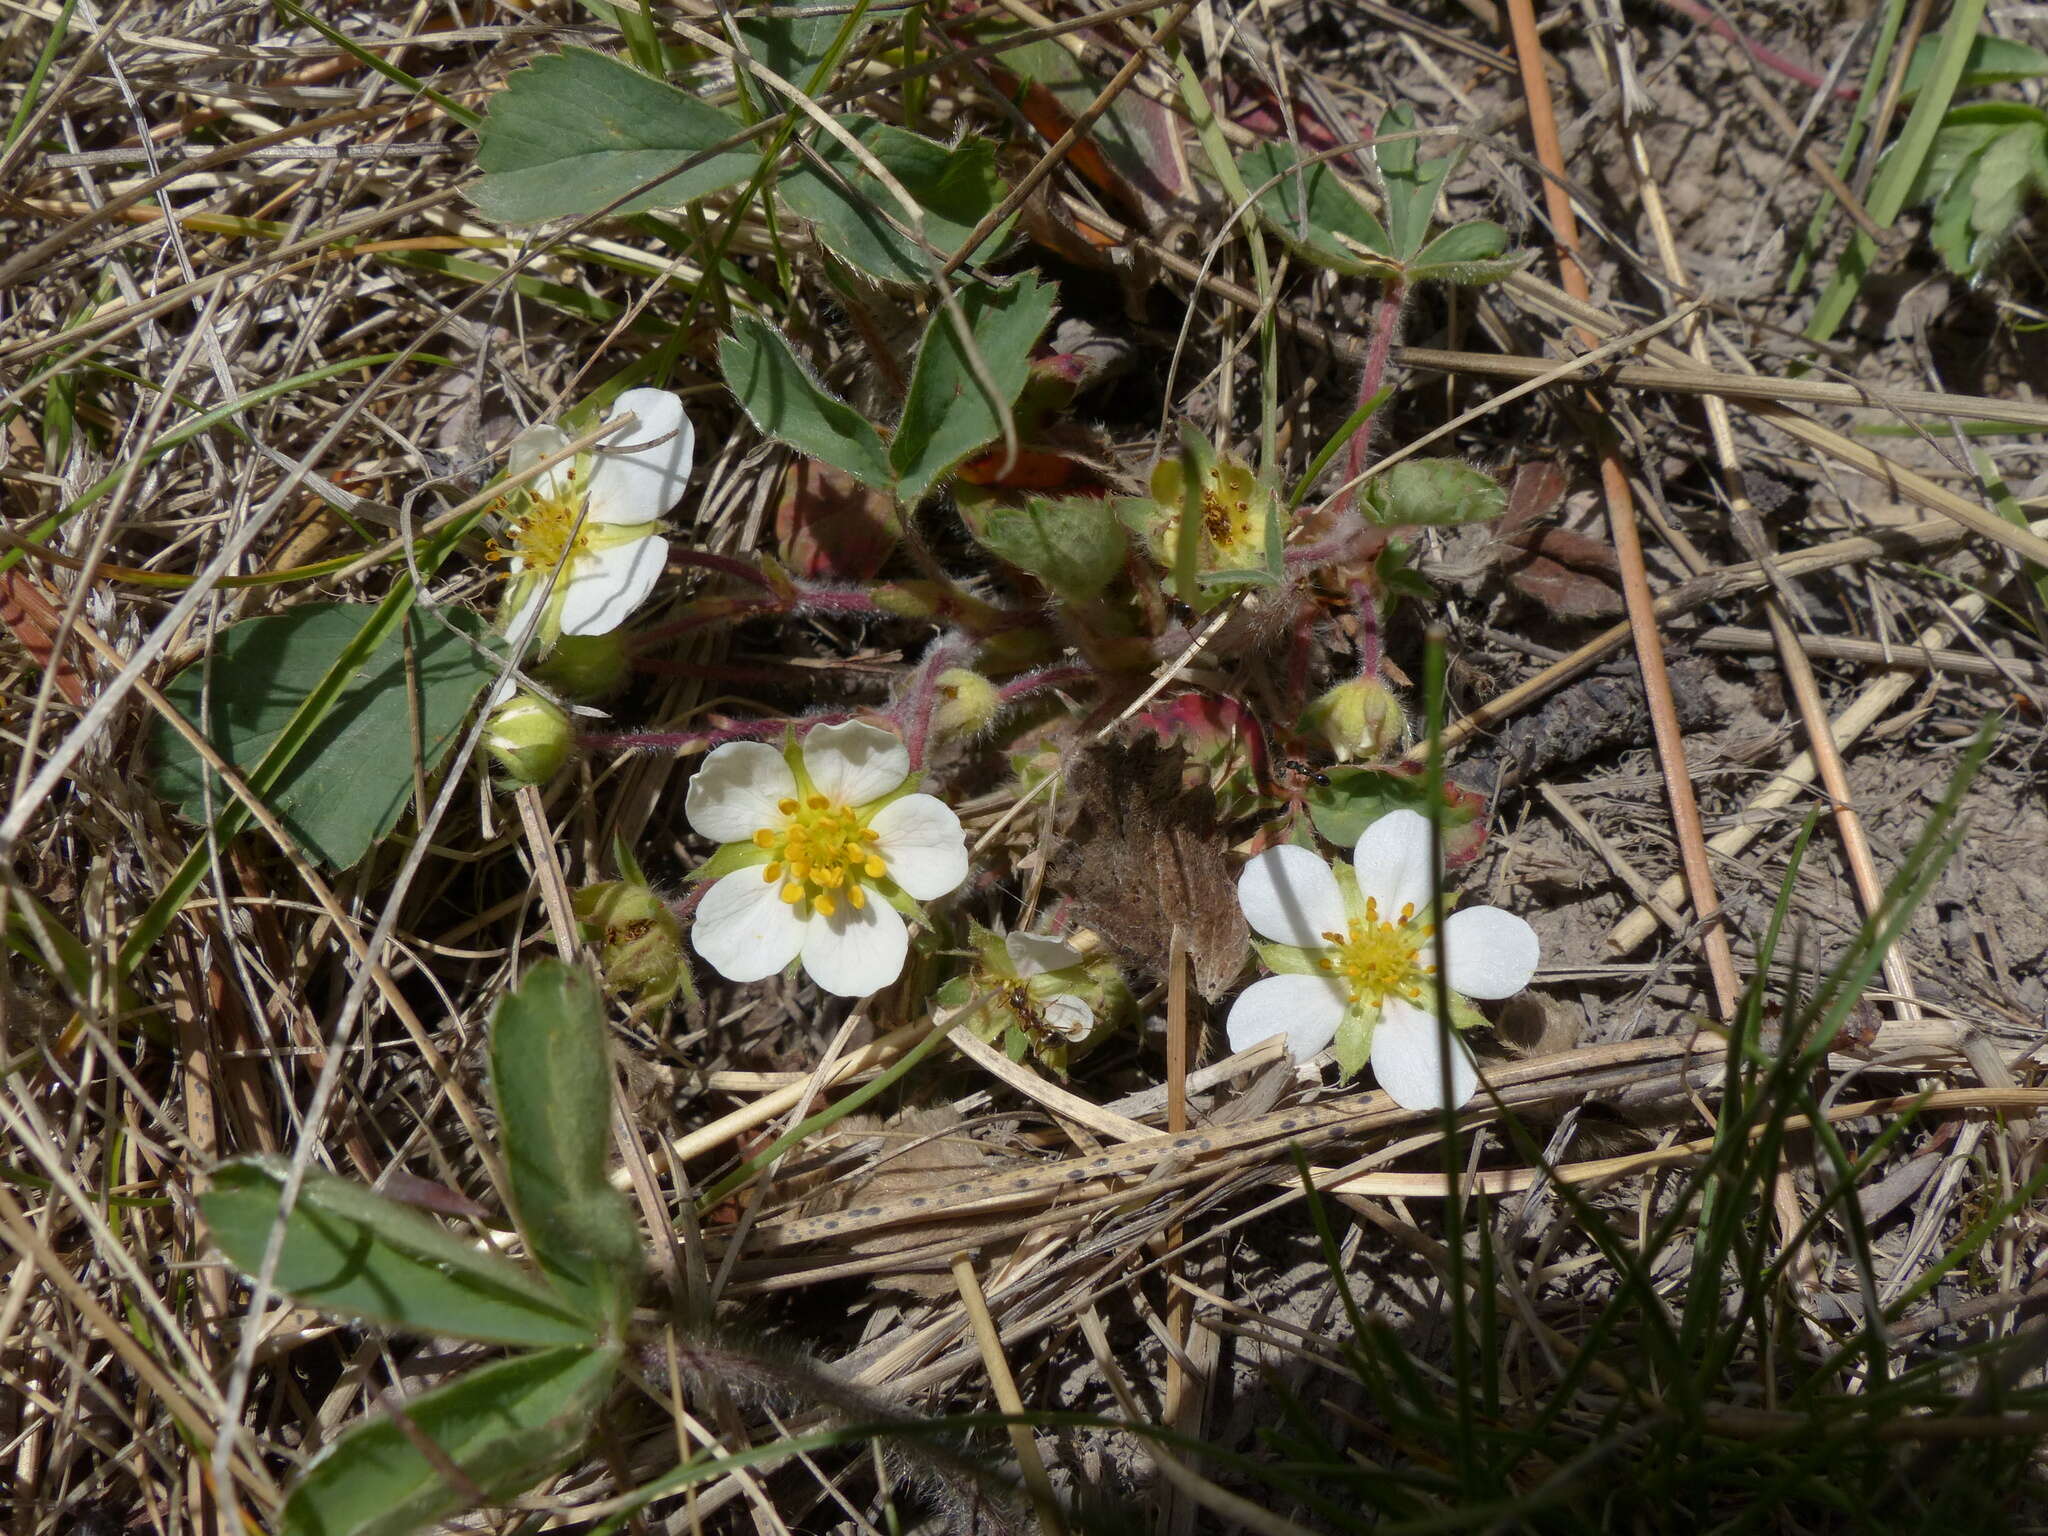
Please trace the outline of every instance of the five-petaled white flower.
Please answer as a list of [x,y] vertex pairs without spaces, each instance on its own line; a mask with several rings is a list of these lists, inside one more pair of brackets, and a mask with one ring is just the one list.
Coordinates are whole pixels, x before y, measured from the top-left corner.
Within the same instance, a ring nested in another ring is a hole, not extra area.
[[[1427,919],[1433,885],[1429,823],[1415,810],[1396,810],[1371,823],[1357,842],[1354,867],[1333,866],[1305,848],[1283,844],[1252,857],[1240,875],[1239,899],[1249,925],[1268,941],[1261,954],[1278,974],[1254,983],[1236,1000],[1226,1026],[1234,1051],[1283,1033],[1292,1056],[1306,1062],[1334,1041],[1353,1071],[1367,1053],[1378,1083],[1404,1108],[1425,1109],[1443,1106],[1444,1045],[1457,1035],[1435,1017],[1435,928]],[[1454,911],[1443,926],[1449,988],[1464,997],[1505,998],[1527,986],[1539,960],[1539,940],[1526,921],[1497,907],[1479,906]],[[1463,1104],[1477,1088],[1478,1075],[1466,1048],[1459,1042],[1450,1050],[1450,1103]]]
[[[505,632],[519,638],[529,630],[536,650],[547,650],[563,635],[603,635],[619,627],[652,590],[664,570],[669,545],[651,526],[681,500],[694,456],[694,431],[677,394],[643,387],[621,393],[606,419],[634,413],[637,423],[598,448],[544,472],[527,485],[502,530],[512,578],[504,601]],[[514,473],[564,448],[570,440],[558,427],[530,427],[513,442],[508,459]]]
[[907,927],[898,907],[943,896],[961,884],[969,870],[964,833],[955,812],[932,795],[908,792],[909,754],[898,735],[869,723],[814,726],[797,745],[780,750],[760,742],[728,742],[708,754],[686,791],[686,815],[697,833],[724,844],[713,865],[725,869],[699,904],[691,937],[694,949],[729,980],[747,982],[774,975],[795,959],[824,991],[850,997],[870,994],[897,979],[907,952]]
[[1070,1044],[1080,1043],[1093,1032],[1097,1017],[1088,1002],[1073,993],[1053,992],[1041,999],[1037,994],[1056,983],[1056,973],[1082,966],[1086,957],[1070,943],[1048,936],[1014,931],[1004,937],[1004,947],[1020,981],[1028,983],[1035,977],[1049,977],[1053,980],[1026,989],[1045,1028]]

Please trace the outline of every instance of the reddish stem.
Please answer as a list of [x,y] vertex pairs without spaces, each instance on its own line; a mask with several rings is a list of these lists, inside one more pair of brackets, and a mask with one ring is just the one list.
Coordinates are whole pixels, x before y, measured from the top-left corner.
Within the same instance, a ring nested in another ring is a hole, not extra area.
[[[1665,7],[1704,27],[1723,39],[1743,49],[1757,65],[1777,73],[1810,89],[1826,89],[1826,77],[1777,53],[1745,36],[1707,5],[1695,0],[1661,0]],[[1853,100],[1860,94],[1858,86],[1842,83],[1833,87],[1833,93],[1838,99]]]
[[1077,682],[1091,681],[1096,676],[1090,668],[1076,666],[1043,667],[1037,671],[1020,675],[1002,686],[998,694],[999,702],[1004,706],[1035,693]]
[[[1390,360],[1392,347],[1399,332],[1407,297],[1407,285],[1398,278],[1388,280],[1374,309],[1368,354],[1361,376],[1357,398],[1359,409],[1364,407],[1380,392]],[[1370,447],[1377,421],[1377,413],[1356,431],[1346,449],[1346,484],[1342,505],[1348,512],[1356,507],[1359,479],[1370,464]]]
[[[783,718],[725,724],[715,728],[682,732],[638,732],[585,734],[578,737],[579,746],[590,749],[666,751],[679,754],[694,750],[709,750],[728,741],[743,740],[766,740],[778,738],[796,722]],[[804,717],[803,726],[838,723],[858,717],[856,711],[843,710]]]
[[1354,580],[1348,584],[1357,619],[1356,647],[1361,677],[1370,680],[1380,678],[1382,649],[1377,596],[1367,583]]
[[702,569],[725,575],[767,591],[774,591],[774,584],[756,566],[745,560],[696,549],[671,547],[670,558],[682,566]]

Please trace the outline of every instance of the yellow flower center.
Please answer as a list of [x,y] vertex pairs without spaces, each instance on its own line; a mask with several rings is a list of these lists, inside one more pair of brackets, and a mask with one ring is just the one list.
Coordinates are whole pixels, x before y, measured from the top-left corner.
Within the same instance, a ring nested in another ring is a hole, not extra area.
[[530,492],[527,503],[506,531],[525,571],[552,572],[566,557],[569,567],[590,550],[590,523],[583,515],[583,495],[577,486],[573,465],[561,475],[559,488],[547,496]]
[[1218,473],[1205,489],[1202,505],[1203,530],[1212,547],[1223,557],[1248,561],[1256,553],[1254,533],[1263,533],[1263,528],[1254,528],[1249,498],[1245,488],[1233,485]]
[[1415,925],[1416,909],[1412,903],[1403,905],[1397,921],[1382,921],[1376,899],[1367,898],[1364,917],[1351,920],[1346,933],[1325,932],[1322,936],[1332,948],[1316,964],[1346,987],[1353,1007],[1375,1006],[1394,996],[1422,1003],[1427,979],[1435,973],[1435,965],[1418,965],[1419,952],[1435,932],[1434,924]]
[[888,868],[876,849],[878,834],[865,825],[856,810],[815,793],[804,798],[786,797],[776,806],[784,819],[780,827],[762,827],[753,834],[753,843],[771,854],[770,862],[763,867],[763,879],[770,883],[781,882],[780,899],[793,906],[808,901],[819,916],[832,917],[842,896],[856,911],[864,907],[867,895],[862,882],[884,879]]

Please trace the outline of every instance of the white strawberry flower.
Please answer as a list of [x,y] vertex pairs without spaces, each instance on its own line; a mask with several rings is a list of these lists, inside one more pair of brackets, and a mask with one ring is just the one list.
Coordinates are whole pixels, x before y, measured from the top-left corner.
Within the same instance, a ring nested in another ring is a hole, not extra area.
[[[497,547],[509,560],[511,579],[503,604],[505,632],[517,638],[530,636],[539,652],[551,648],[561,636],[603,635],[617,629],[651,593],[665,567],[669,545],[654,526],[682,498],[694,457],[694,431],[677,394],[643,387],[621,393],[606,420],[633,413],[637,423],[597,449],[547,470],[526,485],[505,523]],[[508,462],[515,473],[565,448],[570,440],[559,428],[543,425],[527,429],[512,444]]]
[[[1226,1029],[1234,1051],[1282,1034],[1296,1060],[1307,1061],[1335,1042],[1347,1075],[1368,1058],[1379,1083],[1403,1108],[1431,1109],[1443,1107],[1444,1051],[1449,1044],[1451,1105],[1461,1105],[1475,1092],[1479,1080],[1468,1050],[1435,1014],[1436,929],[1427,921],[1433,887],[1429,823],[1415,810],[1396,810],[1371,823],[1357,842],[1354,866],[1332,865],[1307,849],[1285,844],[1253,856],[1239,876],[1239,900],[1249,925],[1267,941],[1261,955],[1277,973],[1248,987],[1232,1007]],[[1444,923],[1449,990],[1465,998],[1502,999],[1522,990],[1533,976],[1541,953],[1537,935],[1523,919],[1497,907],[1477,906],[1454,911]]]
[[870,723],[816,726],[797,744],[780,749],[758,742],[730,742],[711,751],[690,782],[684,808],[695,831],[724,845],[708,867],[718,875],[697,908],[691,941],[698,954],[730,981],[763,980],[797,961],[823,990],[843,997],[867,996],[897,979],[907,954],[908,934],[902,910],[949,893],[963,882],[969,869],[964,832],[955,813],[934,795],[909,792],[909,753],[898,735]]
[[1086,959],[1080,951],[1065,941],[1048,936],[1014,931],[1004,937],[1004,947],[1019,979],[1029,983],[1034,978],[1047,978],[1028,988],[1045,1028],[1062,1039],[1077,1045],[1094,1031],[1096,1016],[1088,1002],[1073,993],[1053,991],[1058,982],[1058,973],[1082,966]]

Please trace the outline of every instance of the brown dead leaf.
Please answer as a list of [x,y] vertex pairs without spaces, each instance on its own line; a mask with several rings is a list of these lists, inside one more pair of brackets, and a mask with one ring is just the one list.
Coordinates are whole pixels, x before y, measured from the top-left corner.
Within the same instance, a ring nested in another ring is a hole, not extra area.
[[[834,1180],[802,1208],[805,1215],[829,1214],[855,1204],[890,1203],[954,1185],[990,1170],[995,1161],[988,1147],[962,1131],[962,1117],[955,1107],[945,1105],[907,1111],[885,1123],[866,1115],[852,1115],[843,1120],[825,1146],[879,1138],[881,1145],[864,1170]],[[979,1228],[974,1224],[933,1223],[877,1230],[852,1241],[845,1251],[856,1256],[876,1256],[957,1236],[965,1247],[979,1246]],[[880,1286],[929,1298],[951,1294],[954,1286],[949,1272],[879,1272],[874,1281]]]
[[[60,616],[34,580],[18,566],[0,575],[0,622],[14,635],[38,668],[47,669],[51,661],[56,633],[61,626]],[[68,657],[59,660],[54,680],[57,691],[75,708],[84,709],[87,698],[85,679]]]
[[1553,462],[1541,461],[1519,465],[1510,484],[1507,509],[1495,527],[1499,558],[1514,589],[1540,604],[1553,616],[1565,619],[1607,619],[1620,615],[1625,607],[1618,590],[1619,561],[1609,544],[1569,529],[1542,526],[1542,520],[1554,511],[1568,488],[1562,471]]
[[1250,937],[1239,907],[1213,793],[1206,784],[1184,785],[1185,751],[1140,739],[1106,743],[1083,752],[1067,772],[1067,792],[1079,803],[1075,822],[1053,861],[1049,879],[1072,900],[1082,921],[1102,934],[1158,980],[1167,977],[1175,926],[1183,931],[1197,991],[1211,1002],[1229,988],[1244,964]]
[[1515,589],[1540,604],[1551,616],[1562,619],[1611,619],[1625,612],[1624,602],[1615,588],[1598,577],[1543,556],[1531,556],[1512,571],[1508,580]]

